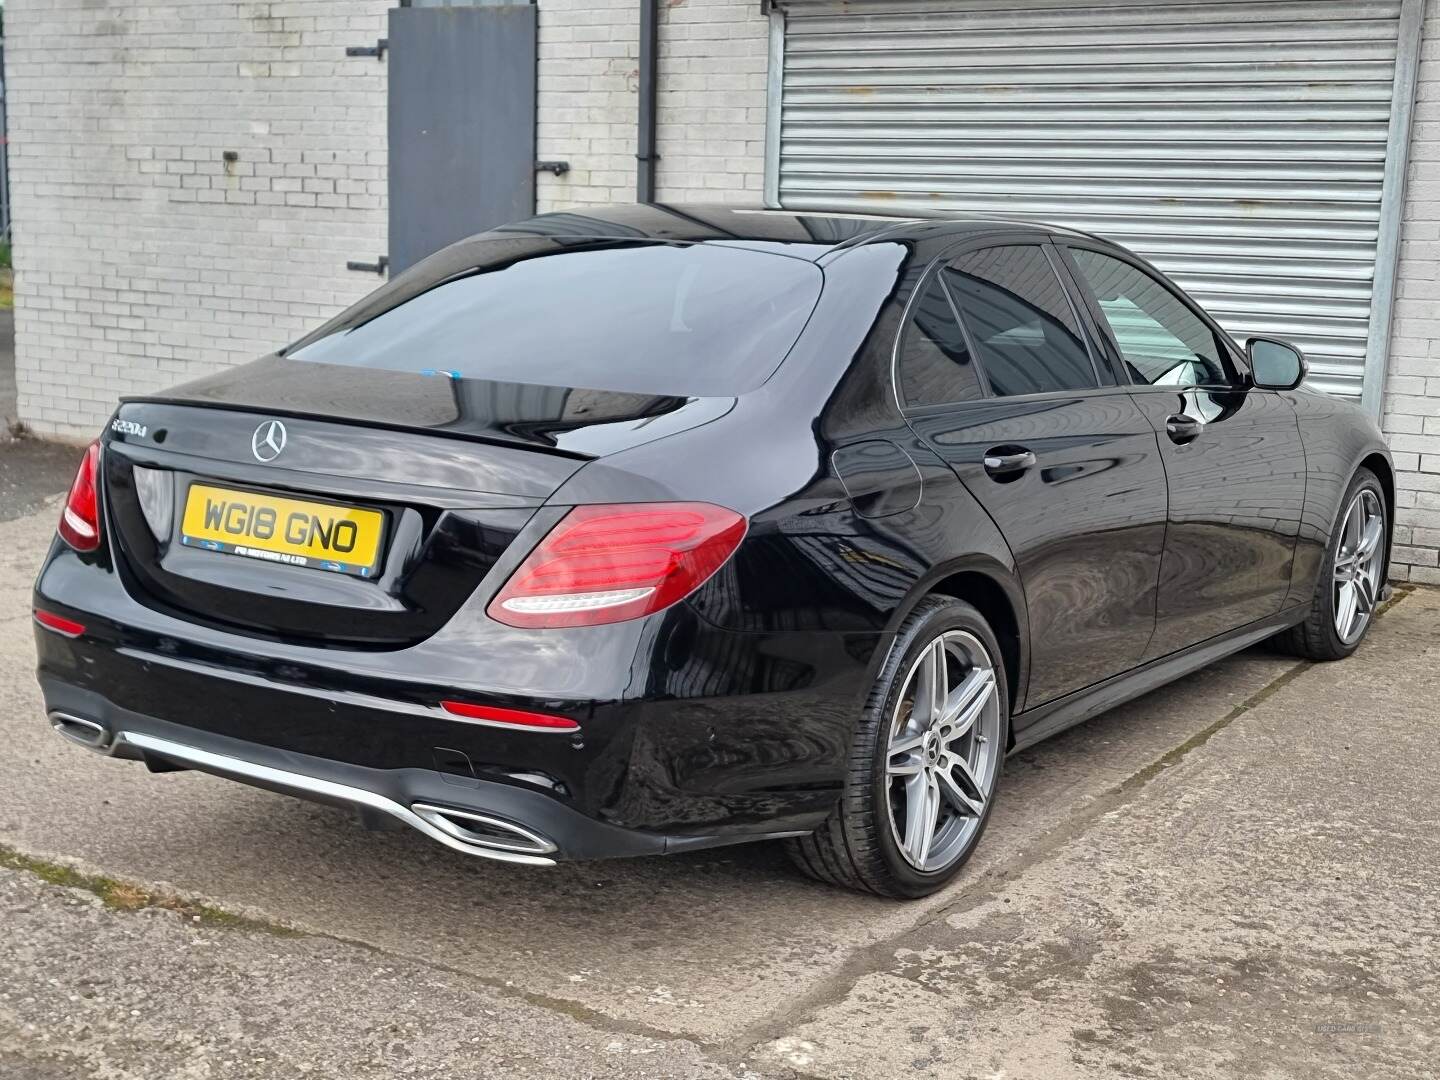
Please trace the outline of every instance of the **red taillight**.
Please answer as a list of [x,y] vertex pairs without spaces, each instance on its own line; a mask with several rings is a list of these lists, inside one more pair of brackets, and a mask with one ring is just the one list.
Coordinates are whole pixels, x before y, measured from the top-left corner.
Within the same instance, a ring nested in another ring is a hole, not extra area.
[[558,731],[577,731],[580,725],[572,719],[553,715],[449,700],[441,701],[442,708],[449,713],[469,719],[482,721],[486,723]]
[[74,549],[84,552],[94,551],[100,544],[100,531],[98,497],[98,478],[100,446],[96,441],[87,448],[66,500],[58,528],[60,537]]
[[47,628],[69,637],[77,637],[84,633],[85,629],[84,625],[54,613],[41,609],[34,609],[33,614],[35,620]]
[[517,569],[487,609],[490,617],[508,625],[526,628],[589,626],[633,619],[661,609],[685,597],[716,572],[733,553],[746,533],[747,520],[732,510],[704,503],[656,503],[574,507],[548,534]]

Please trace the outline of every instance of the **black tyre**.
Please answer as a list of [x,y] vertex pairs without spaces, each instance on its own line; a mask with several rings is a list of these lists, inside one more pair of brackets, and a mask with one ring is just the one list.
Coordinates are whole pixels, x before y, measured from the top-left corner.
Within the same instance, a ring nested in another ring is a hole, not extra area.
[[792,858],[804,872],[824,882],[896,898],[915,898],[934,892],[953,878],[978,844],[995,802],[1008,738],[1009,703],[1004,659],[992,630],[976,610],[962,601],[939,596],[926,598],[904,622],[857,725],[844,794],[827,821],[811,835],[785,842]]
[[1390,533],[1384,493],[1374,473],[1362,467],[1352,479],[1342,503],[1317,581],[1310,608],[1304,621],[1273,639],[1279,650],[1315,661],[1344,659],[1356,650],[1368,630],[1382,593]]

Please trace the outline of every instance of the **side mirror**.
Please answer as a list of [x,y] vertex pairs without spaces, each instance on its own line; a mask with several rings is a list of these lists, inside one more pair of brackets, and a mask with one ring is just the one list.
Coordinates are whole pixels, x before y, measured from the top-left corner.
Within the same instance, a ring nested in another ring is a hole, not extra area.
[[1262,337],[1250,337],[1246,344],[1246,353],[1252,372],[1254,385],[1261,388],[1276,390],[1291,390],[1299,386],[1309,371],[1303,353],[1297,348],[1282,340]]

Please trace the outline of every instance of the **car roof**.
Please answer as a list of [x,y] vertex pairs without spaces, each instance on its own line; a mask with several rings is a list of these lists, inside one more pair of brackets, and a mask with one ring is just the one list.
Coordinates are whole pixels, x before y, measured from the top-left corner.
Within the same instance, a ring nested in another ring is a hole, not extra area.
[[963,236],[1002,232],[1031,232],[1039,238],[1055,233],[1086,236],[1078,231],[1036,222],[981,215],[918,211],[894,214],[815,210],[780,210],[733,204],[651,204],[602,205],[548,213],[492,230],[489,235],[535,235],[562,238],[625,239],[686,243],[708,243],[767,248],[814,260],[841,250],[879,241],[915,241],[947,235]]

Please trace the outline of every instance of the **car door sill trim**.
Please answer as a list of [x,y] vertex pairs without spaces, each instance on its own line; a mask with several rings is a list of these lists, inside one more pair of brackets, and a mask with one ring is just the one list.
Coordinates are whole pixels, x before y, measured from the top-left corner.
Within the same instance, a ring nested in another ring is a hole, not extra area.
[[1305,605],[1298,605],[1154,660],[1104,681],[1016,715],[1014,719],[1016,734],[1012,752],[1029,747],[1053,735],[1160,687],[1182,676],[1259,642],[1301,621],[1307,609]]

